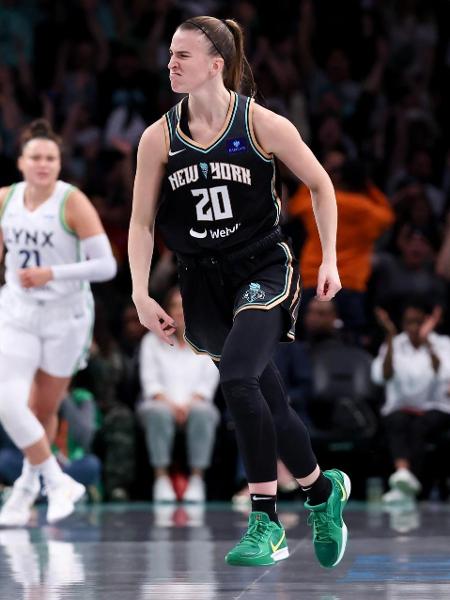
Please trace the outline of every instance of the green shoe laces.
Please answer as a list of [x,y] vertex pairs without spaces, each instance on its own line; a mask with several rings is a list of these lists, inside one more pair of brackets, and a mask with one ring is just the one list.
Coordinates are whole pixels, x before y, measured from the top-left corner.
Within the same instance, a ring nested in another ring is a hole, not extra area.
[[309,526],[314,526],[315,540],[319,542],[326,543],[330,543],[330,525],[331,521],[329,516],[326,511],[317,511],[310,514],[307,522]]
[[256,520],[248,529],[241,539],[239,543],[253,543],[257,544],[265,539],[268,533],[270,524],[259,520]]

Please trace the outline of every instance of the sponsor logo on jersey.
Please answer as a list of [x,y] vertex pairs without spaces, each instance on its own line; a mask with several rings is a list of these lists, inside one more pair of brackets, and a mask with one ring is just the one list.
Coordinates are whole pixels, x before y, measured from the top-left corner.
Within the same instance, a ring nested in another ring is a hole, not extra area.
[[[231,181],[248,185],[252,185],[251,176],[251,170],[234,164],[222,162],[211,162],[209,163],[199,163],[200,169],[202,174],[205,179],[211,174],[211,179],[216,180]],[[167,177],[173,191],[187,185],[199,181],[199,172],[198,165],[194,164],[176,171]]]
[[248,289],[242,297],[250,303],[254,302],[257,300],[264,300],[266,293],[261,289],[261,285],[259,283],[255,283],[251,282]]
[[189,234],[193,237],[198,239],[202,239],[206,237],[208,234],[206,230],[206,229],[201,232],[199,232],[191,228],[189,232]]
[[232,227],[218,228],[200,231],[191,228],[189,232],[190,236],[199,239],[203,239],[208,236],[214,239],[224,238],[229,236],[235,233],[240,227],[241,223],[237,223]]
[[245,138],[233,138],[235,139],[231,139],[227,140],[226,144],[227,152],[230,154],[232,154],[240,152],[246,152],[247,150],[247,142]]

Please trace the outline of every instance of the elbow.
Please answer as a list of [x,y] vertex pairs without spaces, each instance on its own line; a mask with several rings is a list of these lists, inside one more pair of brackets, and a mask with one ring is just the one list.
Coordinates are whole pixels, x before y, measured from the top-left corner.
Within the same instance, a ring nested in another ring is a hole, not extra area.
[[118,268],[116,259],[112,256],[111,257],[111,258],[106,269],[105,270],[105,281],[111,280],[112,279],[116,276]]
[[111,280],[116,276],[118,268],[117,267],[117,262],[115,258],[111,255],[106,262],[105,259],[101,273],[98,273],[98,277],[94,278],[96,282],[105,282]]

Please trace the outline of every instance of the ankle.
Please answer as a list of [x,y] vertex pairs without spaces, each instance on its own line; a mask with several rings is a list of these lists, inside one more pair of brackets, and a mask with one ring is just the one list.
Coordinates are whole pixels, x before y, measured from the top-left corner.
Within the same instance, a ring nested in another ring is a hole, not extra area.
[[302,491],[307,495],[307,500],[310,505],[315,506],[327,502],[328,499],[332,491],[332,483],[321,471],[317,479],[309,486],[301,487]]
[[274,522],[280,526],[277,514],[276,503],[277,496],[274,495],[251,493],[250,496],[252,507],[252,512],[263,512],[268,515],[270,520]]

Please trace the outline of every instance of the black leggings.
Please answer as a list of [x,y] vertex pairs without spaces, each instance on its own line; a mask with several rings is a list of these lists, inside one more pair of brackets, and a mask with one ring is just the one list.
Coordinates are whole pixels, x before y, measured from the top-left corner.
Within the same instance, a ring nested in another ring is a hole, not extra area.
[[249,483],[273,481],[277,479],[277,454],[296,478],[303,478],[312,473],[318,464],[312,450],[308,431],[295,411],[290,407],[281,377],[271,358],[280,338],[283,316],[281,307],[265,311],[256,309],[244,310],[238,314],[224,345],[219,367],[221,387],[228,407],[235,424],[238,445],[243,461]]

